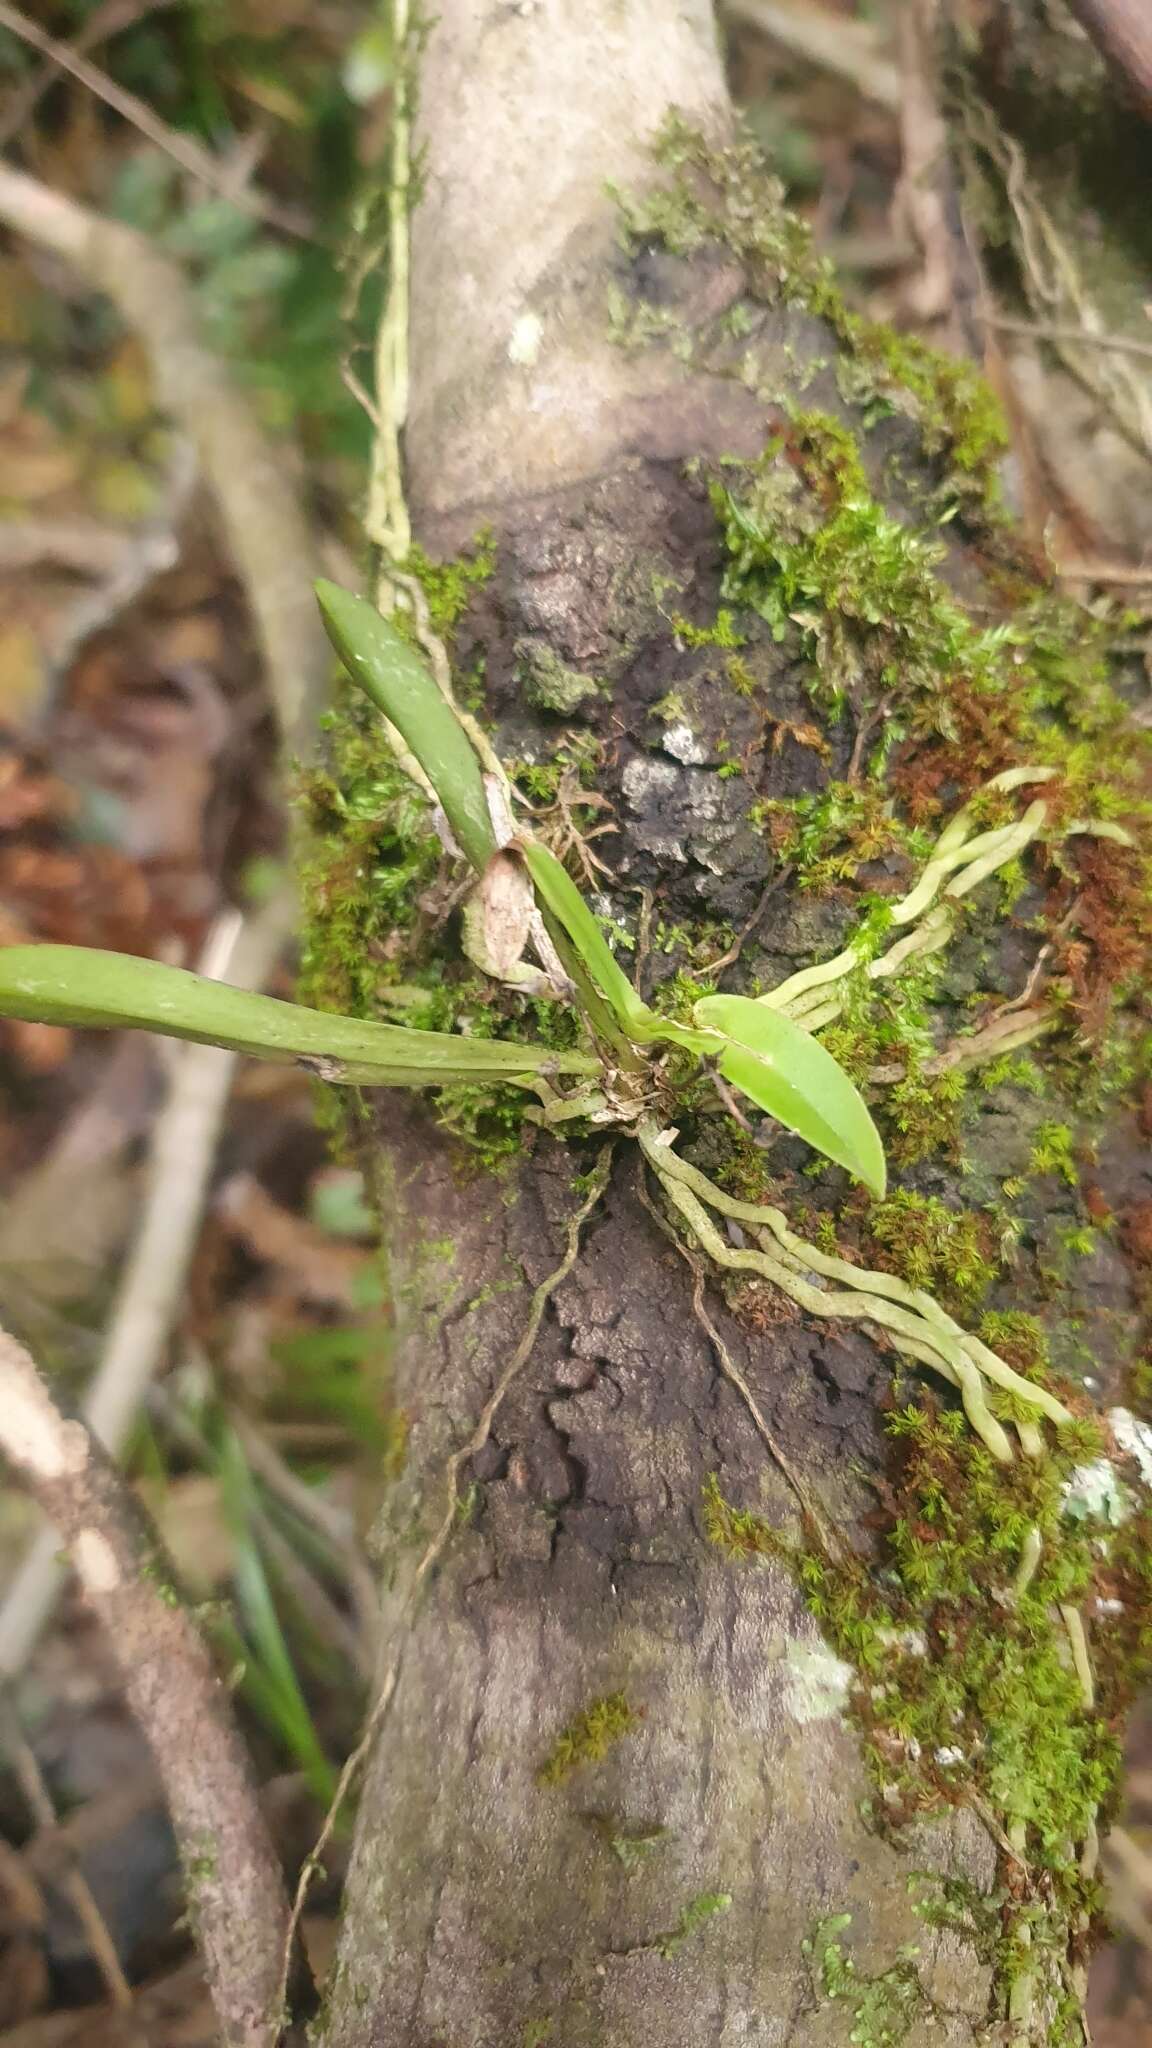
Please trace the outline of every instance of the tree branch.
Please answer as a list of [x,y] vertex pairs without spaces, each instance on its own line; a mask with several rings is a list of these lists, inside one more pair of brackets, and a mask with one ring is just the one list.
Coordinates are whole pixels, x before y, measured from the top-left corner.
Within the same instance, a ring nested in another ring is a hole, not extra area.
[[[149,1739],[164,1784],[216,2011],[228,2048],[271,2048],[283,2036],[279,2000],[281,1959],[289,1921],[285,1887],[245,1752],[209,1653],[169,1583],[167,1564],[135,1501],[85,1424],[61,1416],[26,1349],[0,1330],[0,1445],[68,1544],[87,1600],[105,1627],[131,1708]],[[299,1952],[289,1975],[288,1998],[294,2014],[311,2006],[311,1983]]]

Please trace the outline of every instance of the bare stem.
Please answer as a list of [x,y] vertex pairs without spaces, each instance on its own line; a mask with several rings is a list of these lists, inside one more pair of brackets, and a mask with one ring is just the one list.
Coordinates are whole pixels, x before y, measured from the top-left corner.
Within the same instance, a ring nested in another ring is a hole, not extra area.
[[282,1956],[290,1918],[280,1866],[265,1822],[247,1755],[210,1656],[170,1582],[167,1563],[130,1492],[85,1424],[61,1415],[27,1350],[0,1331],[0,1446],[69,1546],[84,1594],[106,1629],[129,1704],[149,1740],[164,1785],[222,2036],[231,2048],[273,2048],[283,2033],[282,1991],[286,1991],[294,2013],[305,2013],[312,2004],[312,1984],[301,1954],[295,1949],[282,1986]]

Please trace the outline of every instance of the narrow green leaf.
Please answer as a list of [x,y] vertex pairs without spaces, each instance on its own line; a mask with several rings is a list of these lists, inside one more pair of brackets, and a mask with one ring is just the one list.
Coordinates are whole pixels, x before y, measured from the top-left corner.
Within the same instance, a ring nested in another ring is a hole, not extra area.
[[315,587],[326,631],[348,673],[396,727],[431,783],[462,851],[480,873],[496,847],[479,761],[464,731],[419,653],[371,603],[323,579]]
[[696,1023],[722,1032],[727,1041],[717,1060],[721,1073],[761,1107],[819,1151],[842,1166],[880,1198],[886,1189],[886,1167],[881,1139],[864,1100],[843,1069],[815,1037],[783,1015],[745,997],[718,995],[701,1000],[692,1011]]
[[460,1080],[510,1080],[543,1072],[595,1074],[600,1064],[589,1055],[537,1046],[424,1031],[326,1013],[247,991],[148,959],[80,947],[44,945],[0,948],[0,1015],[85,1027],[134,1027],[221,1046],[269,1060],[334,1062],[329,1079],[375,1086],[425,1086]]
[[612,953],[595,916],[562,865],[548,849],[539,842],[525,838],[514,842],[524,859],[540,899],[564,929],[581,962],[595,982],[621,1024],[635,1038],[648,1041],[658,1035],[659,1020],[638,995]]

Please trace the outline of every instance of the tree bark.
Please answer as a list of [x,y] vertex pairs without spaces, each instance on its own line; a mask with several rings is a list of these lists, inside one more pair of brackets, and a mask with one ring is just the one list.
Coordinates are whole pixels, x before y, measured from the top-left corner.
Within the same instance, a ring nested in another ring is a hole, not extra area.
[[[398,1309],[395,1398],[408,1428],[404,1469],[384,1509],[387,1658],[403,1660],[362,1794],[342,1940],[322,2037],[336,2048],[723,2048],[1006,2039],[989,1950],[916,1916],[909,1879],[924,1869],[988,1897],[1005,1870],[995,1826],[962,1801],[888,1835],[868,1815],[876,1797],[846,1705],[853,1674],[828,1647],[786,1567],[770,1555],[740,1567],[705,1539],[705,1487],[798,1536],[797,1498],[773,1446],[847,1547],[867,1557],[893,1361],[864,1330],[708,1291],[701,1321],[691,1261],[658,1227],[633,1142],[617,1139],[608,1191],[585,1225],[578,1257],[550,1294],[538,1338],[463,1474],[455,1534],[413,1605],[411,1583],[445,1505],[445,1475],[527,1327],[534,1290],[558,1268],[596,1146],[531,1136],[499,1173],[483,1174],[427,1111],[387,1101],[376,1122]],[[755,806],[843,781],[859,763],[863,702],[815,736],[806,665],[754,615],[738,615],[757,710],[716,650],[669,621],[715,622],[725,561],[700,459],[755,458],[790,404],[860,423],[835,378],[842,337],[781,289],[750,291],[747,266],[715,240],[670,253],[654,235],[625,244],[607,180],[642,196],[661,185],[650,138],[671,104],[720,143],[731,123],[706,2],[440,0],[419,65],[421,194],[413,216],[412,399],[406,448],[416,534],[432,555],[450,556],[483,524],[494,531],[497,570],[472,602],[454,649],[462,673],[483,662],[486,712],[502,752],[546,763],[572,727],[599,744],[597,782],[619,830],[596,843],[616,875],[600,884],[640,943],[633,961],[649,989],[668,968],[658,946],[644,960],[640,892],[651,892],[664,928],[750,927],[733,985],[768,984],[840,944],[852,906],[791,889]],[[1083,1315],[1113,1385],[1130,1354],[1135,1296],[1120,1256],[1106,1247],[1061,1301]],[[1005,1084],[970,1141],[980,1188],[1026,1161],[1036,1118]],[[910,419],[896,412],[868,436],[867,464],[912,506],[922,453]],[[849,1913],[857,1991],[836,1989],[814,1928]],[[529,679],[545,664],[600,685],[564,713],[543,709]],[[1121,1117],[1109,1157],[1128,1194],[1142,1191],[1136,1127]],[[1069,1197],[1046,1187],[1034,1199],[1035,1267]],[[1019,937],[990,969],[1015,994],[1037,951]],[[949,564],[958,585],[984,589],[972,534],[961,534]],[[803,1204],[805,1149],[783,1142],[770,1160]],[[954,1199],[956,1168],[929,1160],[907,1184]],[[870,1984],[887,2028],[853,2034]],[[620,307],[650,314],[622,347]],[[1001,1300],[1031,1305],[1018,1275]]]

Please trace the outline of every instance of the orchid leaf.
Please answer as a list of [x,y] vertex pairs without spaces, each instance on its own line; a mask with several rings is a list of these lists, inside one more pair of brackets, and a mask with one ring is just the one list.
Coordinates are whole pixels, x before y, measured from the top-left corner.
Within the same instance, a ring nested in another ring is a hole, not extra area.
[[0,1015],[72,1026],[106,1028],[133,1027],[216,1045],[272,1061],[310,1063],[332,1081],[375,1086],[419,1087],[461,1081],[513,1081],[545,1073],[596,1074],[600,1065],[592,1056],[542,1046],[424,1031],[326,1013],[250,992],[148,959],[83,947],[35,945],[0,948]]
[[435,791],[461,850],[479,873],[496,849],[479,760],[459,721],[424,660],[399,631],[366,600],[322,578],[315,587],[325,629],[346,670],[396,728]]
[[886,1192],[886,1166],[881,1139],[863,1098],[841,1066],[814,1036],[782,1014],[743,996],[716,995],[695,1004],[694,1021],[721,1034],[726,1042],[718,1052],[719,1072],[759,1106],[866,1185],[879,1198]]
[[641,999],[614,957],[594,914],[559,861],[542,843],[525,838],[515,842],[525,861],[534,886],[544,906],[562,927],[577,955],[624,1029],[635,1039],[646,1042],[662,1035],[661,1021]]

